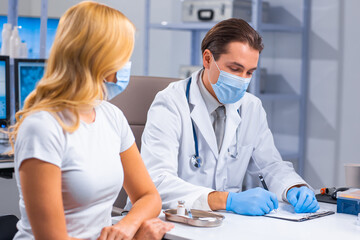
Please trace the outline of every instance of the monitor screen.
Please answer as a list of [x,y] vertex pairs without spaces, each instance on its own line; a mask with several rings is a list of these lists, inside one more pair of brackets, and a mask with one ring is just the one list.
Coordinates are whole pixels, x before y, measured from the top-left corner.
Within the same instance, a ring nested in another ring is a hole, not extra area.
[[9,58],[6,56],[0,56],[0,127],[2,128],[6,127],[9,121],[10,117],[10,85],[9,64]]
[[15,73],[15,101],[16,111],[17,111],[23,108],[26,97],[34,90],[36,85],[43,76],[45,71],[46,64],[44,59],[15,59],[14,63]]

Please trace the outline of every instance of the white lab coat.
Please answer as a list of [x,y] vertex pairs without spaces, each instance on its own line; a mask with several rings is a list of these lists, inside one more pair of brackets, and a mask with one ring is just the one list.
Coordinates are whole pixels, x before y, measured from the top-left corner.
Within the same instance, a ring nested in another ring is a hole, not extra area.
[[[185,93],[188,79],[172,83],[164,90],[158,93],[149,110],[147,121],[142,138],[141,154],[147,168],[161,196],[163,203],[163,208],[176,208],[178,200],[185,200],[186,207],[194,207],[193,204],[200,198],[213,190],[238,192],[242,191],[245,174],[255,176],[256,185],[259,185],[258,173],[262,174],[267,183],[269,190],[275,193],[279,199],[283,199],[288,188],[297,184],[307,184],[294,170],[291,163],[283,161],[274,144],[273,137],[268,127],[265,112],[259,99],[251,94],[246,93],[242,99],[233,104],[225,104],[226,112],[226,120],[224,137],[220,154],[217,145],[216,138],[208,112],[197,83],[200,77],[201,70],[193,73],[188,102]],[[195,153],[192,125],[193,120],[198,139],[199,155],[203,161],[203,166],[195,169],[189,160]],[[236,145],[238,154],[234,159]],[[237,113],[237,109],[241,109],[241,113]]]

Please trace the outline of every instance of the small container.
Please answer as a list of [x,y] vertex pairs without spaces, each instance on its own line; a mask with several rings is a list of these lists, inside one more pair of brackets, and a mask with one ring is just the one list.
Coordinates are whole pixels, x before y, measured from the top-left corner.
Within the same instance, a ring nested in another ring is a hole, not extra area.
[[351,164],[346,164],[344,165],[345,169],[345,175],[346,185],[347,187],[356,188],[360,188],[360,164],[353,163]]
[[178,202],[177,211],[177,215],[181,216],[185,216],[185,201],[181,200],[179,201]]
[[1,55],[5,55],[9,56],[10,54],[10,39],[12,31],[11,32],[12,26],[12,25],[8,23],[4,23],[3,25],[2,38]]
[[10,39],[10,58],[18,58],[20,55],[20,45],[21,43],[19,35],[18,26],[14,26]]
[[337,212],[339,213],[343,213],[357,215],[357,217],[360,212],[360,189],[354,188],[356,189],[350,189],[346,191],[338,193],[337,200]]

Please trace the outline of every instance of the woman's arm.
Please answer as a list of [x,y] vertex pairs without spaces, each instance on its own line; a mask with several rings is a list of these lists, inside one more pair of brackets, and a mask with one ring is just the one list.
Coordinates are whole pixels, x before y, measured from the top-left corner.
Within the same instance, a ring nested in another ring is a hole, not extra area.
[[55,240],[60,239],[58,240],[70,239],[67,233],[66,224],[61,191],[61,172],[60,168],[52,164],[33,158],[23,161],[19,169],[21,187],[27,213],[35,239],[40,240],[46,240],[50,239]]
[[113,226],[104,228],[99,238],[100,240],[111,239],[116,236],[122,236],[122,239],[133,239],[133,238],[137,232],[136,237],[148,236],[146,239],[161,239],[162,236],[174,226],[171,224],[160,221],[153,221],[148,219],[155,218],[159,215],[161,208],[161,199],[148,173],[135,143],[128,149],[120,154],[124,170],[124,187],[133,205],[132,209],[129,212],[123,219]]
[[156,217],[159,215],[161,208],[161,199],[159,194],[149,175],[145,166],[141,158],[141,156],[135,143],[127,150],[120,154],[124,170],[124,187],[133,205],[131,210],[124,219],[126,221],[131,219],[132,223],[136,222],[140,226],[143,221],[147,219]]

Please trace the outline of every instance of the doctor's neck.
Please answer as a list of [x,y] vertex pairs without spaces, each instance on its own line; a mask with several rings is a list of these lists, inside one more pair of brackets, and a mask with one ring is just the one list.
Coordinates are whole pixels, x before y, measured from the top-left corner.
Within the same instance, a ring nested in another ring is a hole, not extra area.
[[201,79],[207,91],[220,103],[220,102],[217,97],[211,85],[210,79],[209,79],[208,75],[208,71],[205,67],[205,70],[204,68],[201,74]]

